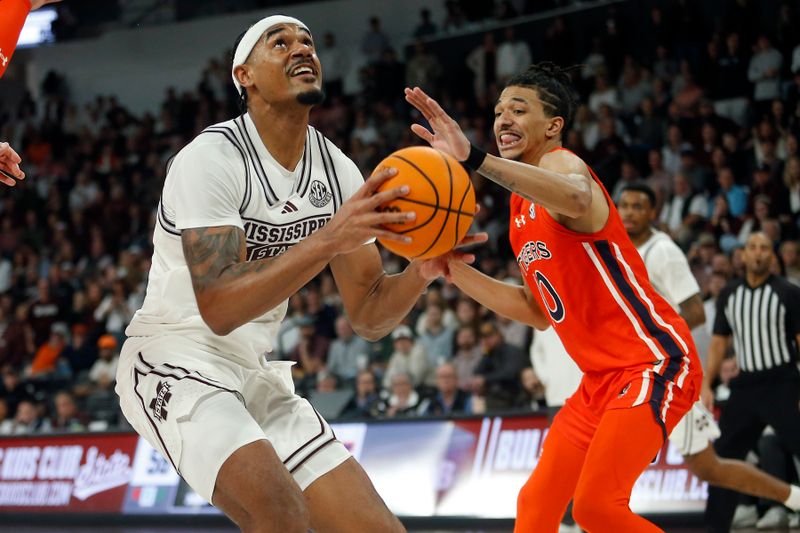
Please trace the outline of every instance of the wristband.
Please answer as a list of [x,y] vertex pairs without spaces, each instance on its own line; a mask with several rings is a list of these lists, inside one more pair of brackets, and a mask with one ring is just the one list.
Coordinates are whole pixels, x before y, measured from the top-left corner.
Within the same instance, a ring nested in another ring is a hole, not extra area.
[[475,145],[471,144],[469,154],[466,160],[462,162],[464,166],[472,170],[477,171],[483,163],[487,156],[486,152],[476,147]]

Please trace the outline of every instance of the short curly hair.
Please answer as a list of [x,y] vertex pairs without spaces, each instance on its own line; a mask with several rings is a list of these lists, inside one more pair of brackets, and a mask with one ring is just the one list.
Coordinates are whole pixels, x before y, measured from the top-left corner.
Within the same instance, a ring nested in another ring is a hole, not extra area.
[[571,79],[568,73],[581,66],[562,68],[548,60],[531,65],[524,71],[511,77],[506,84],[506,87],[517,86],[535,89],[543,105],[545,114],[549,117],[561,116],[565,122],[561,132],[562,136],[571,127],[578,101]]

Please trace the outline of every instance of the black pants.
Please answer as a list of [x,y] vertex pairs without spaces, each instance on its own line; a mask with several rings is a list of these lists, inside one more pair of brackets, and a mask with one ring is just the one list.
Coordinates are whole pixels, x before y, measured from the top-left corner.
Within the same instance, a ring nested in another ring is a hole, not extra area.
[[[796,456],[800,457],[800,383],[795,372],[787,372],[787,375],[769,381],[747,384],[736,384],[732,386],[730,398],[720,418],[721,437],[714,444],[717,454],[724,458],[744,459],[747,453],[755,447],[766,425],[772,426],[782,446]],[[710,486],[705,516],[706,524],[710,533],[728,533],[738,500],[736,492]]]

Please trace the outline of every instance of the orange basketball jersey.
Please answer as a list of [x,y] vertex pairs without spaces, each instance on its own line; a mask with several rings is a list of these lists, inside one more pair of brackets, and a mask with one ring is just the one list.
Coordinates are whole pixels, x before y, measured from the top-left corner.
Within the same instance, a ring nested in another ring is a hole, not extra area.
[[597,176],[588,166],[592,176],[604,192],[609,205],[609,216],[604,229],[592,234],[577,233],[562,226],[542,207],[513,194],[510,201],[510,241],[523,276],[533,293],[540,296],[543,308],[569,354],[584,372],[591,373],[626,370],[642,379],[634,393],[633,405],[671,398],[673,386],[693,385],[699,393],[702,370],[687,324],[651,286],[643,261],[628,236],[613,202]]

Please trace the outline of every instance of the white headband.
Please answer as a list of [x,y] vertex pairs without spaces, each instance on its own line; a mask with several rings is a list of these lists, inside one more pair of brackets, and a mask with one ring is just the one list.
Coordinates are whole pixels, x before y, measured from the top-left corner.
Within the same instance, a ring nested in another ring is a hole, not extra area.
[[255,46],[258,42],[263,34],[272,27],[279,24],[295,24],[309,32],[308,27],[302,22],[295,18],[283,15],[272,15],[262,19],[249,28],[240,41],[235,51],[231,72],[231,76],[239,94],[241,94],[243,90],[234,73],[234,69],[238,66],[244,64]]

